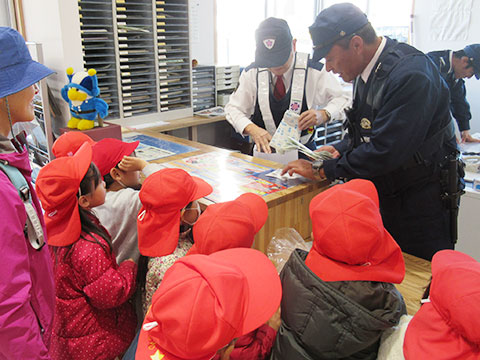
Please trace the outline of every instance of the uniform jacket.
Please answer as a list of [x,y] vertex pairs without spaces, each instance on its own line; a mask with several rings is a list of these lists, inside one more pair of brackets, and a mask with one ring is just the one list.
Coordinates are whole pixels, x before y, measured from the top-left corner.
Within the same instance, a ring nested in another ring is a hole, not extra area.
[[[406,44],[401,45],[406,48],[417,53],[416,55],[403,57],[385,78],[382,97],[373,117],[372,108],[364,105],[365,101],[354,99],[354,108],[358,111],[357,124],[365,141],[352,149],[351,145],[352,139],[349,133],[343,141],[333,146],[342,154],[339,158],[325,161],[324,166],[325,175],[330,179],[345,178],[361,178],[373,180],[376,185],[374,178],[391,174],[412,160],[425,142],[429,138],[451,123],[448,105],[449,99],[448,89],[435,66],[427,56]],[[398,42],[387,38],[386,45],[373,69],[378,69],[380,63],[384,62],[385,56]],[[372,93],[379,87],[373,70],[364,88],[372,88]],[[443,149],[447,146],[455,148],[455,140],[453,135],[449,141],[444,142]],[[434,151],[434,155],[441,153],[440,148]],[[442,158],[445,153],[434,158]],[[379,196],[383,192],[379,188]]]
[[[2,268],[0,272],[0,359],[50,359],[48,354],[55,302],[52,268],[47,246],[43,246],[40,250],[36,250],[30,245],[23,232],[27,217],[24,206],[15,188],[4,173],[0,170],[0,253],[2,257]],[[19,169],[29,184],[33,202],[42,225],[46,239],[45,226],[41,209],[37,196],[31,184],[31,171],[27,150],[17,154],[6,137],[0,136],[0,159]]]
[[[301,108],[312,109],[324,109],[328,110],[334,120],[344,119],[343,109],[350,104],[350,98],[344,94],[341,85],[333,75],[327,72],[324,67],[309,63],[307,70],[307,77],[304,90],[304,100]],[[252,118],[256,110],[259,112],[257,97],[257,75],[258,69],[254,67],[247,67],[240,76],[238,89],[230,96],[229,103],[225,106],[226,118],[239,134],[242,134],[246,126],[252,123]],[[290,100],[290,80],[285,83],[287,92],[286,96],[287,100],[285,112],[288,108]],[[272,99],[270,105],[275,120],[276,109],[272,107]],[[293,62],[291,67],[287,72],[291,72],[290,79],[293,75]],[[271,94],[270,99],[274,96]]]
[[376,359],[380,338],[384,330],[396,325],[406,310],[403,298],[392,284],[379,282],[355,281],[325,282],[315,275],[305,264],[305,259],[308,253],[297,248],[292,254],[281,272],[283,295],[281,305],[282,324],[272,351],[272,359],[292,360],[349,359]]
[[460,131],[469,130],[470,126],[469,124],[471,117],[470,106],[466,98],[466,91],[464,79],[455,80],[454,73],[451,63],[451,58],[453,55],[451,50],[441,51],[429,52],[428,55],[439,69],[441,75],[448,85],[450,92],[450,109],[453,116],[456,120]]
[[113,253],[108,254],[95,240],[108,249],[107,242],[95,234],[95,238],[82,232],[81,238],[70,247],[59,247],[51,250],[55,272],[56,298],[54,324],[52,340],[52,358],[60,360],[89,359],[113,359],[125,351],[135,336],[136,318],[132,305],[129,300],[135,290],[136,264],[131,261],[126,261],[118,266]]

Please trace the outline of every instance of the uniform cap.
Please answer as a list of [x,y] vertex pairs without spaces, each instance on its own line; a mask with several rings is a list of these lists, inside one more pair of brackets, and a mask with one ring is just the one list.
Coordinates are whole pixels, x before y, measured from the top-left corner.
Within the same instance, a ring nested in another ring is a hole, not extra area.
[[476,79],[480,79],[480,44],[473,44],[466,46],[464,49],[465,54],[469,57],[472,64],[473,65]]
[[318,14],[313,25],[308,28],[310,32],[314,48],[313,61],[318,61],[325,57],[330,51],[334,43],[358,31],[368,23],[368,17],[357,7],[350,3],[339,3],[331,6],[325,9]]
[[373,281],[395,283],[401,283],[405,274],[405,268],[403,256],[399,246],[384,227],[379,210],[378,194],[372,182],[361,179],[354,179],[344,184],[336,185],[314,197],[310,204],[310,216],[312,220],[313,246],[306,259],[305,264],[319,277],[325,281]]
[[0,27],[0,99],[18,92],[36,83],[42,79],[54,73],[55,72],[32,59],[23,37],[14,29],[7,27]]
[[137,222],[138,242],[140,253],[145,256],[154,257],[164,256],[172,253],[175,249],[178,243],[181,214],[181,210],[191,202],[199,199],[209,194],[213,191],[212,187],[206,182],[200,178],[191,176],[185,171],[181,169],[167,168],[158,171],[147,177],[143,183],[139,195],[142,205],[137,218]]
[[89,137],[89,136],[80,131],[71,130],[64,133],[53,143],[52,150],[53,153],[56,158],[67,156],[71,156],[86,142],[93,146],[96,142]]
[[430,288],[429,302],[424,304],[410,322],[405,335],[403,350],[406,359],[455,359],[472,360],[480,358],[480,329],[479,325],[480,313],[480,263],[468,255],[452,250],[443,250],[436,253],[432,259],[432,280]]
[[81,226],[78,205],[78,200],[77,196],[81,182],[88,170],[92,160],[92,150],[90,144],[84,143],[73,156],[61,157],[53,160],[42,168],[39,173],[36,182],[36,190],[45,212],[44,216],[46,224],[49,245],[54,246],[67,246],[77,241],[81,233]]
[[256,41],[255,66],[261,68],[270,68],[282,66],[286,63],[292,51],[292,41],[293,39],[288,24],[285,20],[271,17],[261,22],[255,34]]
[[254,236],[264,225],[268,216],[268,207],[264,200],[261,196],[251,193],[241,194],[236,200],[210,205],[200,217],[197,222],[193,227],[193,235],[195,242],[187,254],[202,254],[207,255],[224,249],[242,247],[250,248],[254,241]]
[[154,359],[155,353],[161,360],[184,359],[206,360],[211,359],[217,351],[233,340],[257,328],[268,320],[280,305],[282,291],[279,277],[274,266],[264,254],[255,249],[237,248],[220,251],[207,256],[198,254],[184,257],[178,260],[168,269],[160,286],[154,294],[151,307],[147,313],[140,334],[136,355],[136,359]]
[[124,156],[128,156],[132,154],[139,145],[139,141],[129,143],[113,138],[104,138],[96,143],[92,148],[93,152],[93,156],[92,160],[96,165],[98,167],[102,177],[109,173],[111,169],[115,167],[122,160]]

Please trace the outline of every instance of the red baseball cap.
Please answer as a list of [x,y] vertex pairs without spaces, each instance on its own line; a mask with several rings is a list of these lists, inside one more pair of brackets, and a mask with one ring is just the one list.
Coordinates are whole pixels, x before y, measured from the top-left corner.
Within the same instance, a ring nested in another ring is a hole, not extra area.
[[63,134],[53,143],[52,150],[53,153],[56,158],[67,156],[71,156],[86,142],[93,146],[96,142],[89,137],[89,136],[80,131],[76,131],[72,130],[67,132]]
[[255,234],[262,228],[265,223],[268,216],[268,209],[267,205],[262,197],[256,194],[250,193],[241,194],[236,200],[209,205],[193,227],[193,235],[195,242],[189,251],[187,255],[194,254],[203,254],[208,255],[214,252],[230,248],[243,247],[250,248],[253,243]]
[[58,158],[53,160],[42,168],[39,173],[36,182],[36,190],[45,211],[44,217],[46,223],[49,245],[56,246],[67,246],[78,240],[81,232],[81,226],[78,208],[78,200],[77,196],[81,182],[87,172],[92,160],[92,151],[90,143],[84,143],[73,156],[67,156]]
[[429,302],[424,304],[409,323],[405,336],[403,350],[405,359],[456,359],[469,360],[480,359],[480,328],[479,324],[480,314],[480,263],[470,256],[454,250],[443,250],[436,253],[432,259],[432,280],[430,290]]
[[158,171],[147,177],[143,183],[139,195],[142,205],[137,219],[138,244],[141,255],[152,257],[164,256],[172,253],[175,249],[178,243],[181,214],[181,210],[191,202],[210,194],[213,190],[209,184],[200,178],[191,176],[185,171],[181,169],[167,168]]
[[139,141],[129,143],[113,138],[104,138],[96,143],[92,148],[93,152],[93,156],[92,160],[96,165],[101,173],[102,177],[109,173],[111,169],[115,167],[123,158],[125,156],[131,155],[139,145]]
[[315,274],[325,281],[374,281],[396,283],[401,283],[405,274],[405,266],[403,256],[400,248],[393,238],[384,227],[379,210],[378,195],[373,183],[367,180],[355,179],[344,184],[336,185],[314,197],[311,202],[309,210],[312,221],[313,241],[313,246],[306,259],[305,263]]
[[208,360],[219,350],[235,338],[239,337],[257,328],[268,320],[279,307],[282,293],[280,280],[275,268],[268,258],[258,250],[245,248],[223,250],[209,255],[196,254],[179,259],[168,269],[160,286],[154,294],[151,307],[147,313],[140,334],[136,355],[136,359],[152,359],[155,354],[164,360],[183,359]]

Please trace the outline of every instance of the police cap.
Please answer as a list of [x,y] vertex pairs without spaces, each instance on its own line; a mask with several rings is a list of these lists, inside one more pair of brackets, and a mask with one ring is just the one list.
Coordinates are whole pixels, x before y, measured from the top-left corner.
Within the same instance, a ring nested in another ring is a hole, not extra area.
[[334,43],[347,36],[354,34],[368,23],[368,17],[357,7],[350,3],[340,3],[328,7],[318,14],[314,23],[309,29],[312,38],[314,49],[313,60],[318,61],[327,55],[330,51]]
[[288,25],[286,21],[278,18],[271,17],[261,22],[255,34],[256,40],[255,66],[261,68],[270,68],[282,66],[286,63],[292,50],[292,41],[293,39]]
[[464,51],[467,57],[469,57],[470,61],[473,65],[476,79],[480,79],[480,44],[472,44],[465,47]]

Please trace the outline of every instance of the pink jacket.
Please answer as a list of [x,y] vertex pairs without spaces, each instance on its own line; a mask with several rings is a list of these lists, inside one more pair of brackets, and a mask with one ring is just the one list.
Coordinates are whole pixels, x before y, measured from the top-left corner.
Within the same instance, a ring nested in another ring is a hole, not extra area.
[[113,359],[123,353],[128,347],[135,335],[136,319],[132,304],[128,301],[135,291],[136,265],[133,261],[123,261],[119,267],[112,252],[108,254],[96,241],[100,242],[108,250],[108,245],[105,240],[98,236],[93,237],[82,232],[82,237],[70,247],[51,248],[52,258],[54,262],[56,293],[55,315],[52,339],[51,354],[53,359],[64,360],[92,360]]
[[[38,251],[33,248],[25,237],[23,231],[27,216],[22,202],[15,187],[11,183],[4,173],[0,170],[0,252],[2,260],[0,275],[0,360],[7,359],[50,359],[48,352],[54,308],[54,289],[51,262],[47,246]],[[0,160],[6,160],[11,165],[19,169],[29,184],[35,206],[46,235],[43,217],[37,196],[31,185],[31,170],[27,152],[17,153],[7,148],[9,144],[5,137],[0,136]]]

